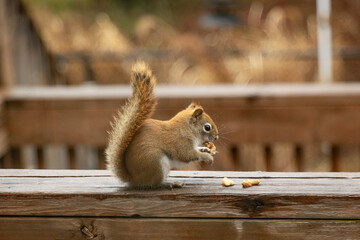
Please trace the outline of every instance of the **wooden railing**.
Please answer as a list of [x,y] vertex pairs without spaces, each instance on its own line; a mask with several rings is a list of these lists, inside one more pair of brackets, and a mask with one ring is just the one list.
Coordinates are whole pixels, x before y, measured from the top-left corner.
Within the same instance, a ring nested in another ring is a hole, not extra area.
[[[296,84],[294,85],[265,85],[233,86],[228,85],[200,86],[157,86],[159,102],[154,118],[165,120],[184,108],[192,101],[198,101],[214,119],[220,129],[220,141],[216,143],[219,151],[214,165],[205,169],[220,170],[317,171],[359,171],[360,121],[360,84],[333,84],[329,85],[309,84]],[[118,86],[90,87],[61,87],[15,88],[4,94],[2,105],[4,121],[3,132],[7,134],[9,147],[6,155],[0,163],[2,167],[24,167],[24,147],[29,147],[37,162],[34,167],[45,168],[49,166],[44,149],[49,146],[62,146],[67,168],[83,168],[77,163],[79,145],[93,148],[91,152],[95,160],[95,168],[105,168],[103,152],[107,142],[107,132],[112,116],[130,94],[130,88]],[[189,169],[195,169],[200,166],[192,165]]]
[[[360,235],[360,173],[300,173],[252,172],[174,171],[170,173],[169,181],[182,181],[186,184],[182,189],[145,191],[129,190],[106,170],[16,170],[0,169],[0,223],[1,239],[145,239],[288,239],[358,239]],[[242,189],[241,181],[248,178],[260,179],[260,185]],[[225,175],[235,181],[234,186],[228,188],[221,186],[221,180]]]

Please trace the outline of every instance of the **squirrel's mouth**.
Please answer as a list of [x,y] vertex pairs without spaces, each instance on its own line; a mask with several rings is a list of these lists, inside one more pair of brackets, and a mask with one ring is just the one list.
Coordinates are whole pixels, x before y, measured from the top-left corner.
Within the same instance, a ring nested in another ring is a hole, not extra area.
[[210,136],[208,137],[208,141],[212,142],[213,141],[218,139],[220,137],[217,135],[215,136]]

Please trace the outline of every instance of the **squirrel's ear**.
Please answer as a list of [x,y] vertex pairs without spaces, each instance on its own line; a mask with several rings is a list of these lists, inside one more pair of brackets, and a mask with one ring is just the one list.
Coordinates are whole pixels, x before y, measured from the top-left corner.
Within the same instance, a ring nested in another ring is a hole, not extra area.
[[201,108],[196,108],[193,113],[192,116],[192,117],[196,119],[197,118],[202,115],[203,111],[203,109]]
[[194,102],[193,102],[186,108],[189,109],[193,109],[197,107],[199,105]]

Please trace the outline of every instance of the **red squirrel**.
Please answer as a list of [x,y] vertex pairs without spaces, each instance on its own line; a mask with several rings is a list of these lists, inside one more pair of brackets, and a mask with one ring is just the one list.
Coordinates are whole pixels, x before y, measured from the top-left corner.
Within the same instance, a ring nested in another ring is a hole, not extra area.
[[133,65],[131,76],[131,84],[133,91],[132,95],[114,119],[111,130],[109,133],[109,142],[106,151],[106,160],[109,168],[114,175],[124,182],[128,183],[129,187],[145,189],[164,187],[171,189],[174,187],[182,187],[184,183],[164,183],[167,177],[170,169],[180,168],[193,161],[203,161],[209,164],[213,162],[213,156],[209,148],[203,146],[204,142],[211,142],[218,139],[219,133],[217,127],[214,122],[199,104],[192,103],[185,109],[176,114],[173,118],[167,121],[163,121],[151,119],[153,113],[157,102],[154,92],[156,83],[156,79],[151,70],[144,62],[138,62]]

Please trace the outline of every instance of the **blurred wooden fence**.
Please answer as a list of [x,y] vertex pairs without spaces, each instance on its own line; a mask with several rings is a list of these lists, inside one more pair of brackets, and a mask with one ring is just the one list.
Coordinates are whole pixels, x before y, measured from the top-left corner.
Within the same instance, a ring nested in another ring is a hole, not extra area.
[[[199,59],[198,55],[183,51],[177,51],[170,49],[139,49],[126,53],[106,52],[102,52],[94,54],[79,51],[60,54],[56,54],[53,56],[57,71],[56,82],[68,85],[77,85],[86,83],[101,84],[128,84],[128,78],[132,63],[140,59],[144,60],[149,63],[156,74],[160,83],[174,83],[181,84],[182,75],[186,74],[189,69],[192,69],[203,64],[210,72],[216,68],[220,68],[227,73],[219,76],[219,70],[214,72],[218,83],[248,83],[237,79],[238,72],[245,75],[244,79],[249,78],[249,83],[311,82],[318,82],[317,67],[317,53],[315,48],[299,50],[273,51],[264,50],[252,51],[241,49],[231,50],[224,52],[208,51],[206,57]],[[360,47],[342,47],[333,50],[335,80],[338,82],[357,82],[360,77]],[[184,61],[187,67],[182,71],[178,72],[175,78],[169,73],[176,65],[180,58]],[[197,73],[194,77],[201,79],[201,84],[212,83],[213,79],[209,81],[205,76]],[[251,61],[255,56],[261,63],[256,64]],[[234,62],[231,64],[226,65],[226,62]]]
[[[200,102],[208,113],[212,116],[220,129],[220,140],[216,144],[219,151],[214,165],[204,169],[224,170],[310,171],[360,171],[360,84],[333,84],[329,85],[309,84],[295,84],[293,85],[256,85],[245,87],[228,85],[179,87],[158,86],[157,91],[159,102],[154,118],[165,120],[171,118],[174,114],[187,106],[192,100]],[[105,168],[103,151],[107,143],[107,132],[112,116],[130,94],[130,87],[63,87],[15,88],[6,93],[1,106],[5,112],[3,126],[3,131],[7,133],[9,149],[1,163],[1,167],[25,167],[30,162],[22,157],[24,151],[32,152],[36,161],[32,167],[46,168],[52,167],[46,153],[48,148],[57,147],[61,149],[54,155],[62,156],[63,168]],[[93,161],[92,165],[81,165],[76,158],[81,155],[75,148],[81,146],[93,149],[92,157],[86,156],[84,161]],[[192,164],[191,169],[201,167]]]
[[[3,86],[20,85],[40,85],[63,84],[69,85],[89,83],[106,84],[128,83],[127,79],[132,62],[138,59],[146,59],[154,69],[160,82],[168,82],[182,84],[180,75],[186,71],[197,66],[204,66],[205,71],[209,72],[213,71],[213,78],[211,82],[243,83],[276,82],[317,82],[317,53],[316,48],[288,51],[277,51],[262,49],[255,50],[241,49],[236,49],[219,52],[214,49],[207,49],[203,55],[196,54],[186,49],[179,50],[171,49],[145,50],[138,49],[122,54],[111,52],[105,52],[93,54],[86,52],[73,52],[57,54],[49,53],[24,5],[21,0],[0,0],[0,26],[1,80]],[[344,82],[357,82],[360,76],[360,48],[356,46],[350,46],[333,49],[334,65],[334,80]],[[186,70],[174,73],[176,81],[169,76],[169,70],[179,58],[186,62]],[[200,76],[197,71],[191,78],[200,78],[206,80],[208,75]],[[256,62],[254,67],[251,62]]]
[[15,85],[45,85],[52,84],[52,82],[54,71],[52,58],[45,47],[44,43],[40,37],[34,24],[26,10],[23,3],[19,0],[0,0],[0,42],[1,66],[0,71],[2,75],[1,82],[2,86],[7,87]]
[[[57,55],[52,55],[48,52],[24,6],[20,0],[0,0],[0,30],[2,87],[12,87],[2,98],[0,116],[0,152],[1,156],[0,167],[79,168],[105,168],[103,153],[107,138],[106,133],[111,117],[129,94],[129,89],[121,87],[17,88],[21,85],[82,84],[88,82],[99,84],[122,82],[128,84],[128,72],[132,62],[140,58],[149,61],[160,79],[168,79],[166,74],[171,63],[187,54],[170,50],[138,50],[122,55],[114,53],[105,53],[94,55],[79,52]],[[188,105],[191,100],[199,101],[211,115],[215,115],[215,120],[220,125],[222,143],[217,143],[220,153],[215,164],[211,169],[226,170],[239,170],[304,171],[312,170],[355,171],[360,169],[359,152],[360,133],[359,100],[360,91],[358,84],[345,85],[341,84],[329,85],[302,84],[298,85],[232,86],[193,87],[159,87],[158,92],[160,100],[155,118],[166,119]],[[300,52],[275,52],[259,51],[260,55],[270,63],[280,60],[276,66],[299,66],[306,62],[306,69],[311,69],[307,81],[313,81],[316,74],[314,64],[317,60],[315,48]],[[342,72],[336,75],[342,81],[359,81],[360,49],[352,47],[334,51],[335,64],[341,63]],[[246,59],[250,52],[238,50],[224,53],[228,57],[238,59]],[[220,57],[210,50],[207,61],[217,61]],[[280,76],[268,74],[265,69],[263,74],[270,81],[277,80]],[[82,74],[73,74],[72,63],[78,66]],[[291,80],[296,74],[290,71],[283,74]],[[122,67],[114,70],[108,63]],[[299,79],[304,78],[302,68]],[[267,70],[272,69],[274,65],[268,65]],[[238,66],[245,62],[237,62]],[[195,165],[192,169],[200,167]]]

